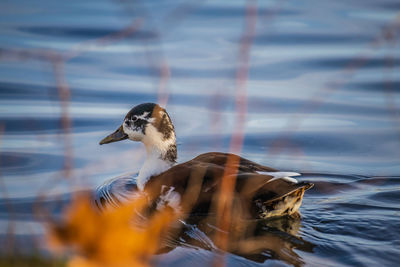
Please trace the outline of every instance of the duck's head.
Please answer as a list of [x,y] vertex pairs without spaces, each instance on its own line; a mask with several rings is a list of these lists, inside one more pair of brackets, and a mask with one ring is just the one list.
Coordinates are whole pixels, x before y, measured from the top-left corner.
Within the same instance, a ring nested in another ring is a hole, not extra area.
[[170,118],[165,109],[154,103],[144,103],[134,107],[127,113],[121,126],[117,130],[100,141],[100,145],[128,139],[135,141],[139,141],[144,143],[148,151],[153,150],[159,150],[160,154],[165,154],[168,150],[175,149],[176,152],[176,143],[174,127]]

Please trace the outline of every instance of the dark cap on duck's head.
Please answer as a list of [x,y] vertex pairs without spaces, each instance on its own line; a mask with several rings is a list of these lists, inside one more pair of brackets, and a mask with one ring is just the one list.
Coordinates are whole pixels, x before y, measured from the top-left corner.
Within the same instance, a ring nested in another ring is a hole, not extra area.
[[175,144],[175,134],[174,127],[170,118],[165,109],[154,103],[143,103],[132,108],[125,116],[123,124],[113,133],[101,140],[99,144],[104,144],[129,139],[135,141],[142,141],[143,143],[162,142],[164,141],[169,143],[173,140]]

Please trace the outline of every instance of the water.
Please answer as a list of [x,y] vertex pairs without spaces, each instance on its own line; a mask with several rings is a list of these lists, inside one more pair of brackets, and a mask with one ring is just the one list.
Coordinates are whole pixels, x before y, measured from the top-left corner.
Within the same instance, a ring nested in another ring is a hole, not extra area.
[[[71,191],[94,188],[109,178],[125,172],[138,170],[143,161],[144,149],[140,144],[121,142],[105,146],[98,146],[98,141],[117,128],[125,113],[135,104],[157,101],[160,90],[168,93],[167,109],[176,126],[179,158],[182,162],[208,150],[228,151],[230,139],[237,123],[235,105],[236,74],[240,59],[240,48],[245,22],[245,3],[241,1],[170,1],[166,2],[150,1],[118,2],[114,1],[42,1],[38,3],[20,0],[0,3],[0,68],[1,170],[0,233],[2,237],[2,251],[6,251],[12,241],[28,251],[31,243],[42,240],[43,226],[34,215],[33,206],[37,196],[45,195],[48,207],[57,215],[68,200]],[[400,233],[399,229],[400,169],[399,87],[400,81],[398,1],[259,1],[255,35],[251,46],[249,78],[247,82],[247,99],[248,107],[242,156],[278,169],[305,173],[300,179],[314,182],[316,186],[305,194],[300,218],[279,220],[275,222],[259,222],[258,232],[253,234],[264,241],[265,247],[248,255],[230,251],[226,260],[230,266],[286,265],[305,266],[350,266],[393,265],[398,262]],[[176,243],[176,249],[154,257],[154,264],[202,265],[213,261],[215,252],[210,251],[204,234],[214,231],[206,224],[198,224],[193,238],[188,230]],[[66,53],[69,58],[55,64],[51,53]],[[60,94],[60,85],[67,84],[70,92],[69,98]],[[69,119],[72,127],[69,134],[64,127]],[[71,157],[70,172],[64,170]],[[7,235],[8,231],[15,234],[11,240]],[[68,99],[63,106],[59,99]]]

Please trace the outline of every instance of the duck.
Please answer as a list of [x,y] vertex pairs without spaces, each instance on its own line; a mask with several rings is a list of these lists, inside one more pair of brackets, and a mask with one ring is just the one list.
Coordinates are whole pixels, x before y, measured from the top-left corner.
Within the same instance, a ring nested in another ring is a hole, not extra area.
[[262,165],[232,153],[216,152],[208,152],[200,155],[186,162],[177,163],[177,149],[175,129],[171,119],[166,110],[156,103],[143,103],[133,107],[126,115],[121,125],[112,133],[101,140],[99,144],[103,145],[124,140],[129,140],[143,143],[146,151],[146,158],[138,173],[119,176],[107,181],[96,189],[94,198],[96,206],[102,209],[118,206],[122,203],[132,200],[145,194],[152,209],[159,210],[168,207],[187,214],[210,214],[215,212],[215,203],[217,196],[220,192],[223,179],[227,179],[227,175],[234,179],[233,198],[233,209],[236,215],[247,218],[262,219],[296,214],[300,208],[305,191],[313,187],[312,183],[304,181],[299,182],[295,177],[300,176],[297,172],[280,171],[270,167]]

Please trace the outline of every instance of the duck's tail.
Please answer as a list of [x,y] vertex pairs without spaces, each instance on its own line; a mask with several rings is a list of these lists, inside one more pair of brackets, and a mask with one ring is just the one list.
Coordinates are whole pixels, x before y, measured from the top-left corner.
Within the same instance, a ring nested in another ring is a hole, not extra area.
[[287,215],[291,215],[297,212],[301,205],[303,196],[305,191],[313,187],[315,184],[308,182],[300,182],[296,184],[296,189],[295,189],[280,197],[262,202],[263,201],[256,201],[256,204],[259,209],[259,217],[263,219],[281,216]]

